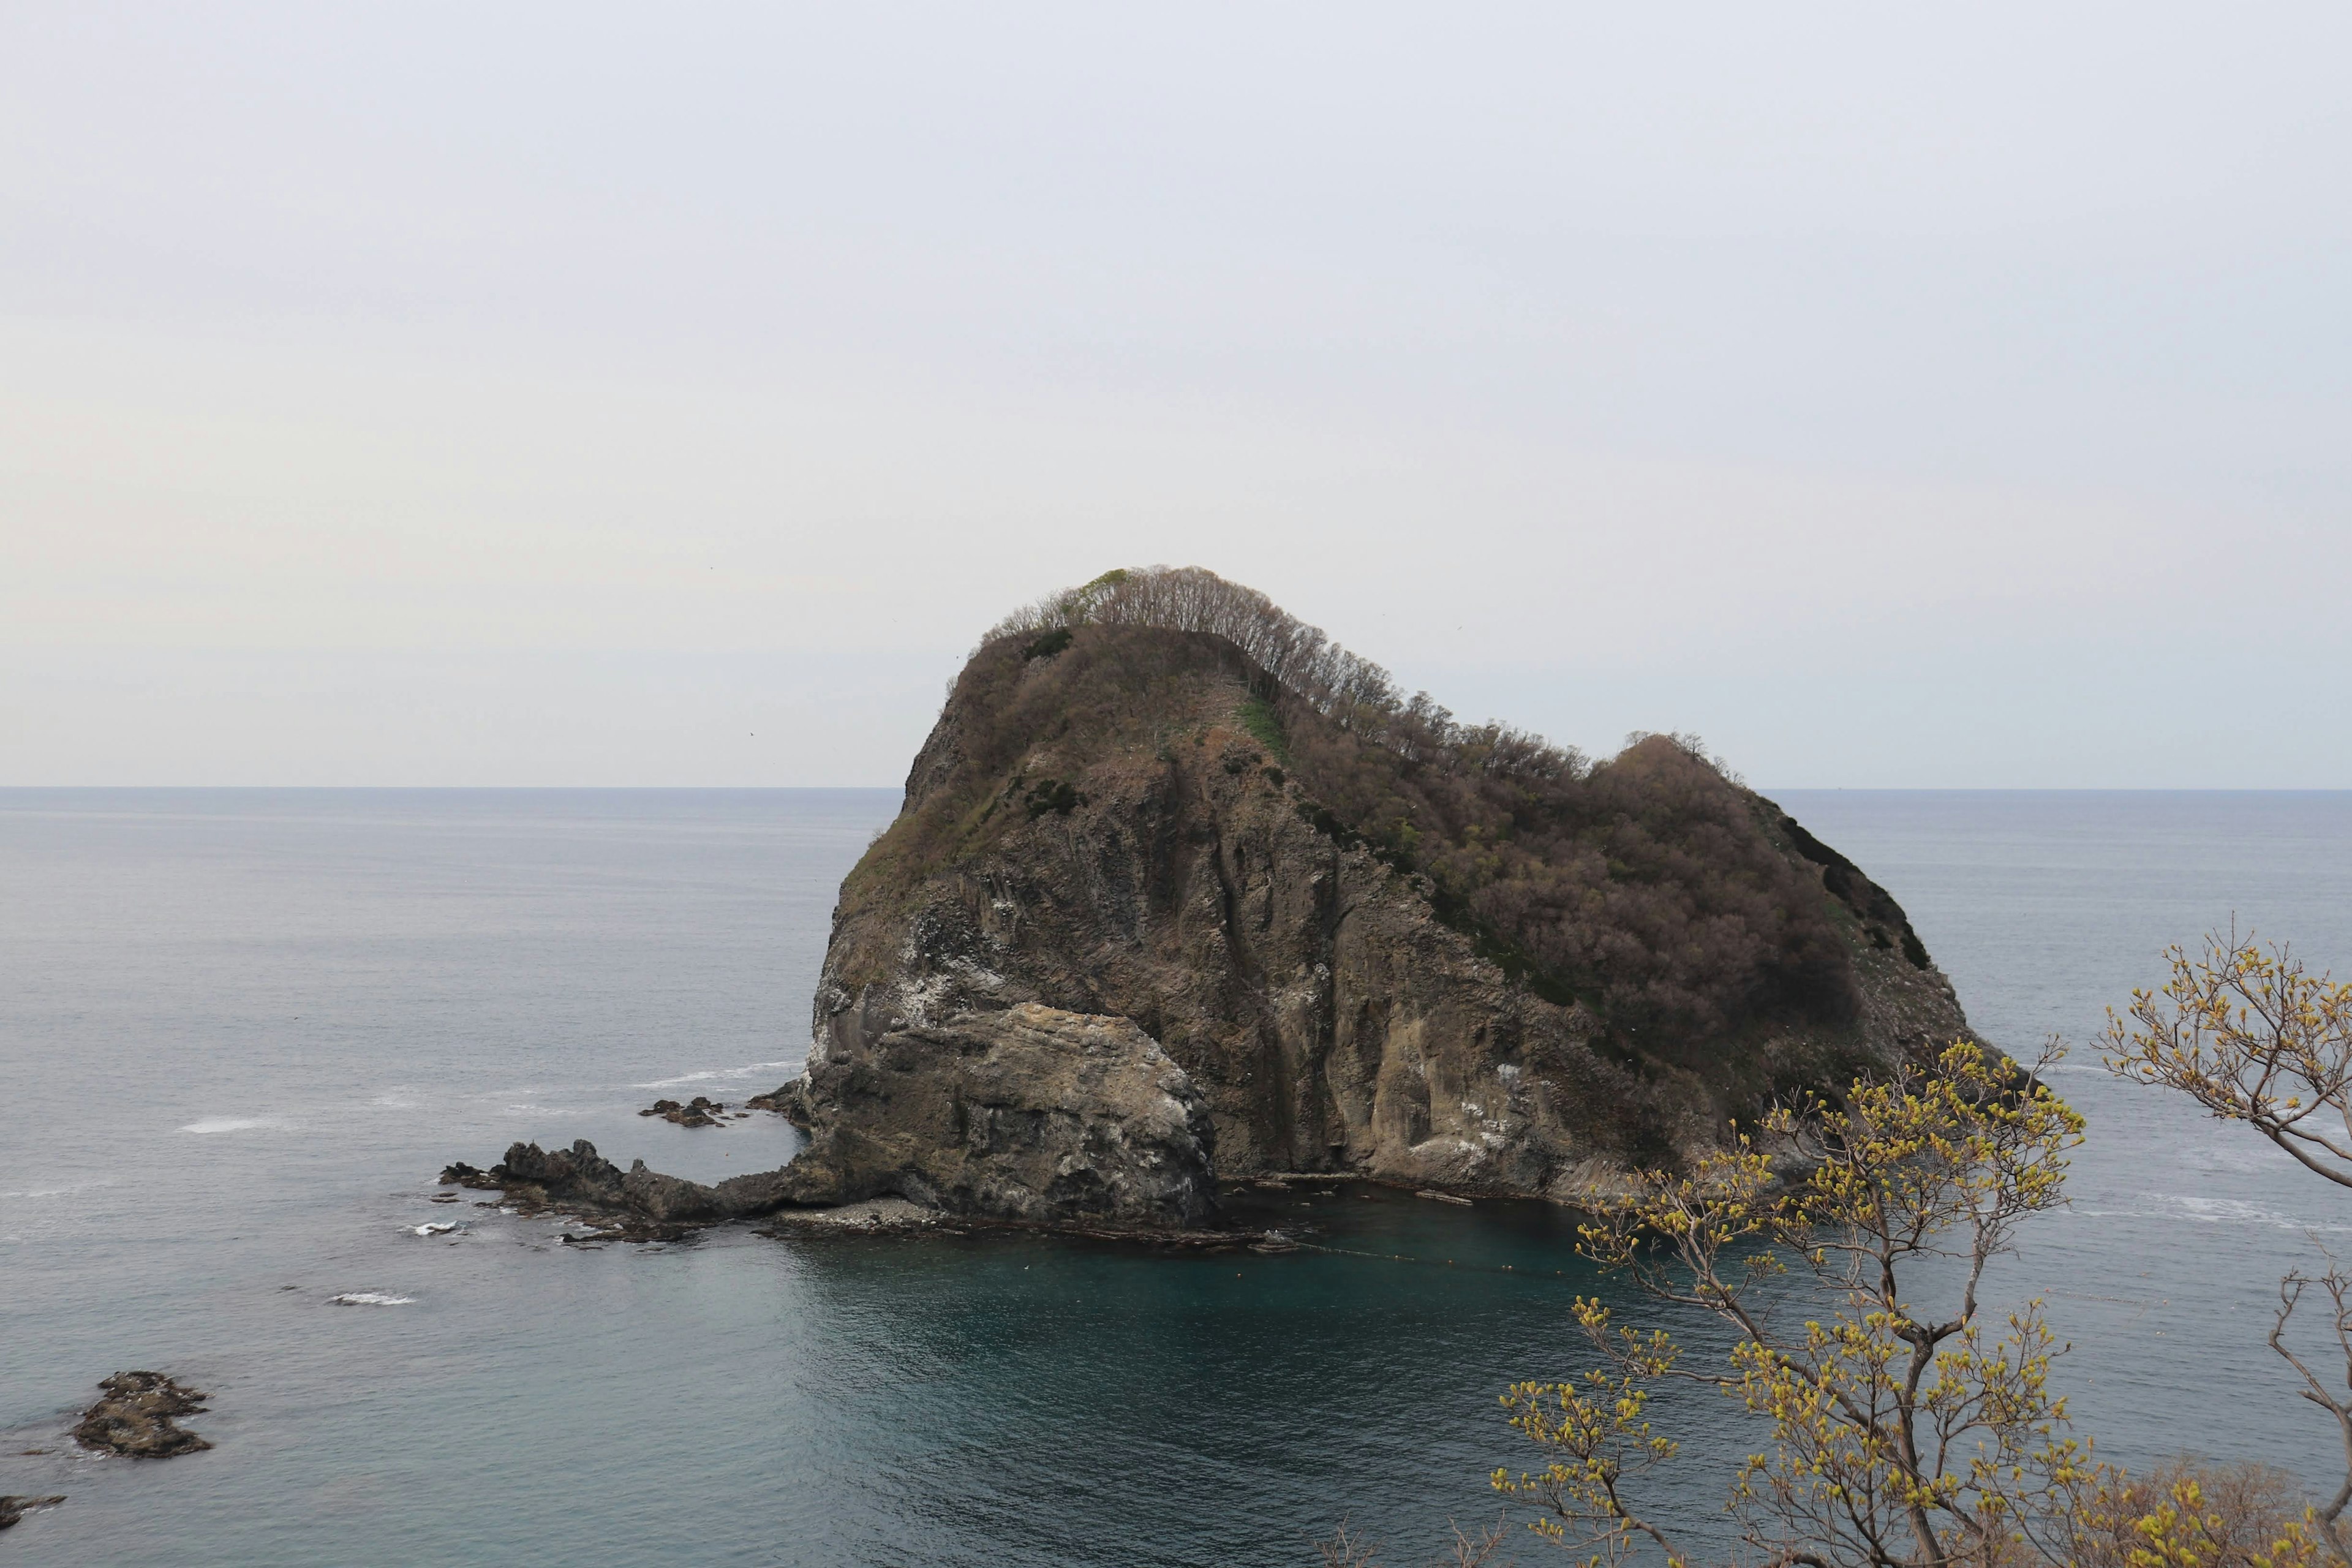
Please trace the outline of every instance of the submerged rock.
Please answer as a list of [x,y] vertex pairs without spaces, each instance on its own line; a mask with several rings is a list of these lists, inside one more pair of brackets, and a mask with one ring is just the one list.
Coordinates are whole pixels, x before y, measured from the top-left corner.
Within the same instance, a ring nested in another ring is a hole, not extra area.
[[18,1524],[26,1511],[58,1505],[68,1500],[63,1494],[35,1496],[0,1494],[0,1530]]
[[181,1384],[167,1375],[149,1371],[131,1371],[112,1374],[99,1384],[105,1396],[89,1408],[71,1436],[83,1447],[137,1458],[163,1458],[211,1448],[210,1441],[176,1425],[176,1417],[203,1411],[208,1395]]

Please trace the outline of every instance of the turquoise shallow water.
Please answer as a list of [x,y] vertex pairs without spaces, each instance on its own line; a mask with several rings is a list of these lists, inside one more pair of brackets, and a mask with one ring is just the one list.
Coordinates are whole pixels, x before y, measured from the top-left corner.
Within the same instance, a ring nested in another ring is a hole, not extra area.
[[[1494,1518],[1484,1473],[1523,1458],[1494,1410],[1503,1384],[1577,1365],[1564,1304],[1596,1283],[1571,1258],[1567,1217],[1532,1205],[1458,1209],[1364,1188],[1264,1199],[1332,1251],[1214,1258],[1006,1237],[777,1241],[730,1230],[666,1247],[564,1249],[549,1224],[427,1202],[443,1161],[494,1157],[509,1140],[593,1138],[609,1154],[704,1178],[779,1163],[796,1136],[771,1118],[691,1132],[632,1114],[660,1093],[738,1099],[790,1075],[837,880],[896,805],[887,792],[119,792],[0,791],[0,1491],[71,1494],[0,1538],[0,1558],[31,1563],[1286,1563],[1347,1514],[1413,1562],[1459,1520]],[[2156,976],[2156,948],[2237,914],[2352,971],[2352,795],[1787,793],[1777,798],[1897,893],[1986,1034],[2008,1045],[2095,1029],[2103,1005]],[[2260,1342],[2276,1274],[2352,1228],[2352,1201],[2163,1097],[2111,1082],[2081,1056],[2058,1080],[2093,1117],[2069,1211],[2036,1226],[2004,1284],[2045,1294],[2077,1348],[2064,1373],[2084,1427],[2127,1461],[2190,1448],[2272,1458],[2324,1479],[2327,1434],[2296,1405]],[[213,1392],[212,1452],[153,1465],[72,1455],[58,1436],[100,1375],[133,1364],[171,1370]],[[1686,1401],[1664,1412],[1698,1439],[1668,1489],[1701,1514],[1720,1500],[1705,1458],[1739,1441],[1722,1407]],[[452,1237],[413,1231],[456,1214],[469,1226]],[[362,1291],[401,1305],[332,1305]]]

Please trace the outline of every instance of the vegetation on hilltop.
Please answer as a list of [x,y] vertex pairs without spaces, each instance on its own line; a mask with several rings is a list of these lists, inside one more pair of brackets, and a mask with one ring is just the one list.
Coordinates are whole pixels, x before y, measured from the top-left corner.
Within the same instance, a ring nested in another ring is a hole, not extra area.
[[[992,629],[973,663],[990,685],[1013,671],[999,649],[1020,648],[1022,661],[1118,647],[1116,664],[1152,667],[1166,658],[1165,644],[1136,641],[1136,634],[1181,632],[1212,638],[1241,654],[1249,699],[1228,721],[1247,731],[1310,797],[1309,820],[1426,878],[1440,915],[1478,937],[1489,956],[1554,1000],[1589,1003],[1617,1041],[1650,1055],[1709,1055],[1727,1036],[1761,1022],[1843,1026],[1858,1005],[1848,947],[1811,858],[1843,875],[1853,868],[1804,836],[1786,850],[1772,837],[1784,817],[1764,806],[1689,736],[1640,736],[1607,763],[1504,724],[1465,725],[1423,693],[1404,697],[1389,676],[1252,590],[1196,568],[1115,572],[1024,608]],[[1893,913],[1862,939],[1903,949],[1924,969],[1927,956],[1891,900],[1853,871],[1852,879]]]

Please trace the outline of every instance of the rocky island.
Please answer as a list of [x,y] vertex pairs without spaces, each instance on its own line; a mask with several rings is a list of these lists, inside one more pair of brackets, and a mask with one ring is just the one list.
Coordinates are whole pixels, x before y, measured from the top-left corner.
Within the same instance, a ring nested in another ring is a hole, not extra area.
[[974,651],[910,771],[901,813],[845,879],[818,990],[803,1076],[752,1103],[792,1116],[811,1142],[786,1168],[709,1187],[604,1162],[588,1144],[552,1153],[518,1144],[499,1167],[449,1175],[555,1205],[688,1223],[891,1195],[976,1218],[1186,1228],[1212,1216],[1219,1184],[1281,1173],[1345,1173],[1422,1190],[1595,1201],[1636,1167],[1685,1163],[1773,1098],[1832,1087],[1968,1033],[1956,995],[1889,893],[1682,736],[1643,736],[1602,763],[1500,725],[1466,726],[1255,593],[1195,568],[1111,574],[1008,617]]
[[177,1417],[203,1412],[209,1395],[152,1371],[127,1371],[113,1374],[99,1384],[103,1397],[87,1409],[72,1434],[76,1442],[86,1448],[135,1458],[166,1458],[212,1448],[212,1444],[201,1436],[178,1426]]

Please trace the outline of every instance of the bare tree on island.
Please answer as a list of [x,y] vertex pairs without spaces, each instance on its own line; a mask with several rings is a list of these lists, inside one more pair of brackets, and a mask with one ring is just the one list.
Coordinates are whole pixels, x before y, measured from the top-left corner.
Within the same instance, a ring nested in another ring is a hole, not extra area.
[[[2285,945],[2240,941],[2234,929],[2209,934],[2201,955],[2168,949],[2171,978],[2160,992],[2136,991],[2126,1013],[2111,1016],[2103,1037],[2108,1067],[2122,1077],[2184,1092],[2219,1120],[2243,1122],[2324,1180],[2352,1190],[2352,986],[2311,974]],[[2342,1515],[2352,1500],[2352,1396],[2342,1396],[2287,1340],[2291,1321],[2314,1289],[2326,1300],[2326,1330],[2343,1366],[2341,1386],[2352,1392],[2352,1277],[2331,1255],[2326,1271],[2315,1277],[2297,1269],[2284,1278],[2269,1344],[2301,1377],[2301,1395],[2333,1416],[2342,1443],[2347,1476],[2332,1498],[2315,1511],[2317,1522],[2338,1560],[2352,1562]]]

